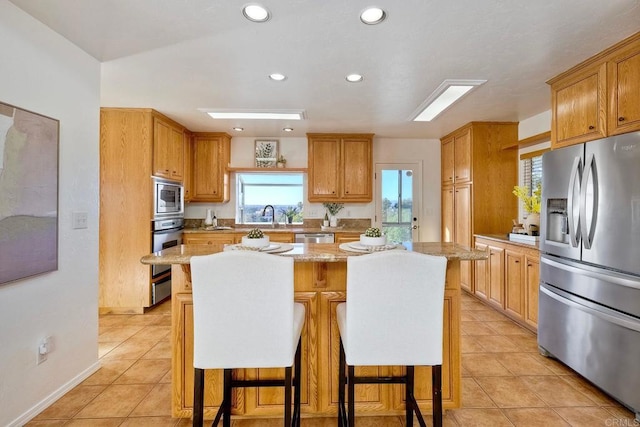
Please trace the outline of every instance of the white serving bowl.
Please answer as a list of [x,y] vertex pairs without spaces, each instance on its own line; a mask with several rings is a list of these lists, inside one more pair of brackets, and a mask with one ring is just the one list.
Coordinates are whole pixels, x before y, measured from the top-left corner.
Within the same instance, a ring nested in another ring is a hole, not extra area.
[[269,236],[265,236],[261,238],[250,238],[247,236],[243,236],[242,239],[242,246],[261,248],[263,248],[268,247],[270,243]]
[[360,243],[365,246],[382,246],[386,244],[387,240],[386,236],[376,237],[369,237],[364,234],[360,234]]

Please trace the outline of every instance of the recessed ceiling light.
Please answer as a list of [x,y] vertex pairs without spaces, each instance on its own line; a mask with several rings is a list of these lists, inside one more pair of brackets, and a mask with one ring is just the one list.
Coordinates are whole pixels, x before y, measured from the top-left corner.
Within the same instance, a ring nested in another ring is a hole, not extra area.
[[368,25],[374,25],[380,23],[386,19],[386,13],[383,9],[376,7],[369,7],[361,12],[360,16],[360,20],[364,23]]
[[233,127],[233,130],[240,132],[241,132],[245,129],[241,127]]
[[282,129],[284,130],[282,131],[288,132],[292,132],[294,129],[290,127],[286,127]]
[[346,76],[346,80],[349,82],[359,82],[363,80],[363,76],[359,74],[350,74]]
[[215,119],[243,119],[282,120],[305,120],[305,114],[304,110],[238,110],[220,109],[220,110],[201,108],[199,110],[208,114]]
[[269,11],[264,7],[260,5],[256,4],[249,4],[244,6],[242,10],[244,16],[249,20],[253,22],[265,22],[269,20],[271,16]]
[[269,75],[269,77],[270,79],[276,81],[282,81],[286,79],[287,78],[285,75],[278,73],[273,73]]
[[448,79],[443,82],[418,108],[412,116],[412,121],[430,121],[434,119],[448,108],[455,102],[470,92],[477,87],[485,83],[487,80],[454,80]]

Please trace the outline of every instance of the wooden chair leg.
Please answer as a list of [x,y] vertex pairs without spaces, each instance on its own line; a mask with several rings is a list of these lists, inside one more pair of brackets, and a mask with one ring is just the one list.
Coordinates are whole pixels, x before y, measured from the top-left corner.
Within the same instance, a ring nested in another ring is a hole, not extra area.
[[348,413],[348,427],[355,427],[355,386],[354,382],[355,372],[355,366],[348,366],[348,408],[349,406]]
[[345,427],[345,388],[346,384],[345,379],[345,357],[343,344],[340,338],[339,373],[339,391],[338,422],[338,427]]
[[413,419],[414,381],[414,366],[406,366],[406,382],[405,405],[406,427],[413,427]]
[[194,393],[193,412],[193,416],[192,427],[202,427],[203,422],[204,398],[204,370],[196,368],[194,370]]
[[223,389],[224,387],[223,397],[223,401],[222,405],[224,405],[223,416],[223,427],[231,427],[231,411],[232,389],[231,383],[232,379],[232,369],[224,369],[224,382]]
[[433,365],[432,368],[432,391],[433,413],[433,423],[434,427],[442,427],[443,422],[442,417],[442,390],[441,381],[442,383],[441,365]]
[[300,425],[301,412],[300,408],[301,402],[301,339],[300,339],[297,346],[295,360],[295,369],[294,376],[295,374],[294,391],[294,409],[293,422],[295,426],[299,427]]

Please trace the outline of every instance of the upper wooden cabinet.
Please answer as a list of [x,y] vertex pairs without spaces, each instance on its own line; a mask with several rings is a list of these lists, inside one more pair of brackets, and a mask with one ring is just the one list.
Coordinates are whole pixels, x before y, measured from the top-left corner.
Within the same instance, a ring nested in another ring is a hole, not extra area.
[[154,131],[153,138],[154,142],[153,159],[153,175],[156,176],[178,181],[182,181],[184,176],[184,161],[185,141],[184,128],[178,126],[158,116],[154,116]]
[[628,47],[612,58],[608,63],[608,70],[609,84],[608,88],[610,97],[609,110],[609,126],[608,130],[611,135],[630,132],[640,130],[640,40],[637,40]]
[[552,85],[552,139],[556,147],[574,144],[603,137],[606,135],[605,105],[606,101],[606,66],[602,64],[585,70],[583,72],[572,75]]
[[628,38],[548,81],[551,86],[552,104],[552,126],[551,131],[552,149],[588,141],[612,135],[640,130],[640,32]]
[[[518,124],[509,122],[473,122],[441,138],[442,182],[442,229],[441,240],[445,242],[454,242],[467,247],[473,247],[473,233],[504,233],[511,228],[511,220],[518,216],[517,198],[511,194],[513,186],[517,185],[518,169],[517,149],[503,147],[516,147],[518,139]],[[473,267],[471,262],[461,262],[460,279],[462,289],[473,292]]]
[[458,132],[442,140],[442,179],[443,185],[458,183],[466,183],[471,181],[471,128],[463,128]]
[[184,176],[183,180],[184,190],[184,202],[190,202],[193,190],[193,136],[189,131],[185,131],[184,138]]
[[312,202],[370,202],[372,198],[372,142],[373,134],[308,134],[308,200]]
[[192,147],[192,184],[190,200],[194,202],[227,202],[230,196],[229,179],[229,173],[227,169],[230,162],[230,135],[223,133],[194,133]]

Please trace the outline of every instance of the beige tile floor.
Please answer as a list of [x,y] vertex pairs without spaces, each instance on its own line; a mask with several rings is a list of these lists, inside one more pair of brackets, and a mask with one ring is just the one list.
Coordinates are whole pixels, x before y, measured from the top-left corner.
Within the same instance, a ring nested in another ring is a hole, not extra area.
[[[632,414],[560,363],[539,355],[535,335],[465,293],[462,305],[462,409],[445,411],[445,426],[581,426],[638,426]],[[160,426],[189,426],[191,420],[170,418],[170,303],[166,302],[143,315],[106,315],[99,318],[99,354],[103,367],[32,420],[27,426]],[[362,417],[357,420],[358,426],[404,426],[402,417]],[[268,427],[281,425],[281,420],[235,421],[233,427]],[[336,426],[336,419],[303,419],[302,425],[310,427]]]

